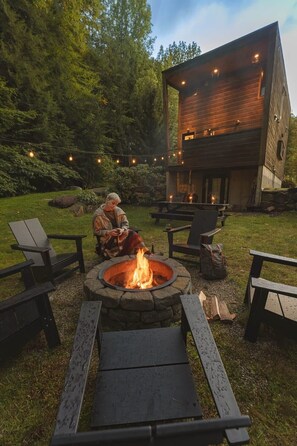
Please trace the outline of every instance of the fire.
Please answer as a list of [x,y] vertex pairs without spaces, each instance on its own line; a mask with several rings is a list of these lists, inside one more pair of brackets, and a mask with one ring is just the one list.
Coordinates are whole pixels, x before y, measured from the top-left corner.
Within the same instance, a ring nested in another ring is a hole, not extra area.
[[144,289],[152,287],[153,279],[153,272],[150,267],[148,259],[144,256],[145,252],[145,249],[141,249],[137,252],[136,259],[136,268],[133,273],[131,280],[128,280],[128,283],[126,285],[127,288],[133,288]]

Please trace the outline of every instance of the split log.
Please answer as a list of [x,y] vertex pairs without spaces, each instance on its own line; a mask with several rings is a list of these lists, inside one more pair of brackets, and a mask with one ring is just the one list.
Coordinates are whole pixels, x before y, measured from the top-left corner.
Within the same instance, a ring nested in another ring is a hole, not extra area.
[[232,323],[234,319],[236,316],[236,314],[230,313],[229,310],[225,301],[220,301],[218,302],[219,308],[219,312],[220,320],[223,322],[228,323]]

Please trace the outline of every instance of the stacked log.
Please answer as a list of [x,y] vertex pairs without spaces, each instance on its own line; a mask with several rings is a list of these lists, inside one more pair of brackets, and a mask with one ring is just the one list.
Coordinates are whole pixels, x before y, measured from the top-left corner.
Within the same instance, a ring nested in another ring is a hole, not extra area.
[[236,314],[230,312],[228,308],[227,303],[223,300],[219,300],[216,296],[206,297],[204,293],[200,291],[199,297],[200,301],[203,306],[206,316],[209,321],[214,321],[219,320],[225,323],[232,323],[236,316]]

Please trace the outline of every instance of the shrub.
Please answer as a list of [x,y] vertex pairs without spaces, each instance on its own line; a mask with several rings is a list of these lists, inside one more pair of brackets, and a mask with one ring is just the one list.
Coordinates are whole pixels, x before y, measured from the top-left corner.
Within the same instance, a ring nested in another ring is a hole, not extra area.
[[30,158],[25,154],[21,153],[22,149],[15,147],[11,147],[1,146],[0,175],[0,196],[6,196],[21,195],[36,191],[41,192],[64,189],[76,182],[80,182],[81,178],[79,174],[73,170],[61,164],[55,163],[49,163],[37,158]]
[[101,202],[100,198],[97,196],[95,192],[88,190],[82,190],[77,196],[78,201],[88,206],[90,205],[91,206],[99,205]]
[[123,202],[131,204],[150,205],[155,201],[164,199],[166,192],[166,179],[164,169],[161,167],[151,167],[145,164],[141,164],[132,168],[124,167],[117,168],[114,174],[114,181],[113,188],[120,196]]
[[290,177],[286,176],[282,182],[282,188],[295,188],[296,186],[296,184],[292,177]]

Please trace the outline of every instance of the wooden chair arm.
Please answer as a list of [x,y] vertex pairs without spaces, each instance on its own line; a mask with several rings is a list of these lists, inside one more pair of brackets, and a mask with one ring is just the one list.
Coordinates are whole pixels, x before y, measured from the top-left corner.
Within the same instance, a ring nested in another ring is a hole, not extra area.
[[26,251],[31,252],[42,253],[40,254],[45,253],[50,251],[50,248],[48,247],[40,247],[25,245],[14,244],[10,246],[12,247],[11,248],[15,250]]
[[162,232],[173,233],[178,232],[183,230],[187,230],[191,229],[191,225],[186,225],[184,226],[175,228],[171,228],[167,230],[165,230]]
[[[240,417],[241,413],[234,395],[226,372],[219,353],[203,309],[197,294],[192,295],[181,295],[182,311],[182,332],[191,331],[194,342],[202,365],[215,403],[220,417],[223,418],[227,416],[236,417]],[[229,444],[242,444],[250,439],[247,432],[243,427],[242,429],[227,429],[226,434]]]
[[58,412],[56,425],[54,435],[73,434],[77,431],[80,414],[85,391],[92,354],[96,336],[98,333],[99,320],[102,302],[84,301],[82,304],[73,345],[73,348],[65,381],[64,387]]
[[67,235],[51,234],[47,234],[48,239],[49,238],[56,239],[73,240],[78,240],[86,237],[86,235]]
[[0,278],[3,278],[17,273],[21,272],[25,269],[29,267],[34,263],[31,259],[24,262],[20,263],[17,264],[4,269],[1,269],[0,272]]
[[206,238],[214,236],[216,234],[221,231],[221,228],[216,228],[212,230],[201,234],[201,238],[208,237]]
[[27,302],[35,298],[51,291],[55,290],[55,288],[51,282],[46,282],[42,284],[35,286],[20,293],[14,296],[10,297],[5,300],[0,302],[0,312],[6,311],[10,308],[14,308]]
[[252,255],[253,259],[246,288],[244,300],[244,304],[251,304],[250,287],[250,277],[260,277],[263,264],[264,261],[267,261],[273,263],[281,264],[289,266],[297,266],[297,259],[291,258],[286,257],[268,253],[258,251],[254,250],[250,250],[250,255]]
[[250,250],[250,255],[256,256],[261,258],[263,261],[267,261],[275,263],[283,264],[293,266],[297,266],[297,259],[281,256],[263,252],[261,252],[254,250]]

